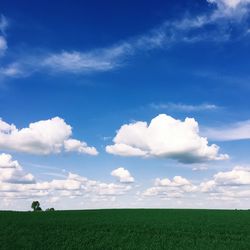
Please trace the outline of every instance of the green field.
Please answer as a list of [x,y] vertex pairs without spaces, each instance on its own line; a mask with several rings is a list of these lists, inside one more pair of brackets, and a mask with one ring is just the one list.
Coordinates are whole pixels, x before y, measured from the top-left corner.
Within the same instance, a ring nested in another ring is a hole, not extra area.
[[48,212],[0,212],[0,249],[30,249],[34,250],[39,249],[99,249],[103,250],[108,249],[150,249],[154,250],[161,249],[197,249],[202,250],[209,249],[213,250],[220,249],[232,249],[239,250],[243,249],[250,250],[250,211],[231,210],[233,211],[219,210],[150,209],[113,209],[111,210],[64,211]]

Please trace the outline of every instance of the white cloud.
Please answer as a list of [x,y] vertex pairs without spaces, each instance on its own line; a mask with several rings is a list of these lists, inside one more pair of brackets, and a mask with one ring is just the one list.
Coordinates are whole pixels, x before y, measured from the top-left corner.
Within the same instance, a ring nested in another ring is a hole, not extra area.
[[34,183],[35,181],[34,176],[31,174],[30,173],[26,174],[23,170],[23,169],[16,160],[12,160],[12,156],[11,155],[2,153],[1,155],[0,153],[0,184],[1,182],[16,183],[23,183],[21,184],[28,183]]
[[39,122],[30,123],[27,128],[17,129],[15,125],[11,124],[11,125],[1,120],[0,121],[0,149],[11,150],[27,153],[45,155],[53,153],[61,153],[65,146],[65,151],[75,151],[88,154],[96,155],[98,153],[94,147],[88,147],[86,143],[71,139],[70,137],[72,134],[72,129],[70,125],[66,124],[64,120],[58,117],[55,117],[51,119],[38,121]]
[[113,140],[114,144],[106,147],[106,151],[109,153],[124,156],[132,156],[155,157],[172,158],[184,163],[191,163],[212,160],[223,160],[228,159],[228,155],[224,154],[219,154],[219,147],[213,143],[210,147],[206,138],[200,136],[198,124],[193,118],[187,118],[183,121],[178,120],[164,114],[161,114],[154,118],[149,125],[145,122],[137,122],[123,125],[117,132],[116,136]]
[[208,208],[211,200],[216,201],[222,201],[227,203],[218,203],[220,207],[224,207],[228,203],[232,209],[232,205],[231,201],[238,202],[244,200],[250,200],[250,167],[235,166],[232,170],[226,171],[221,171],[215,174],[212,179],[204,181],[200,181],[195,185],[190,181],[180,176],[176,176],[171,180],[167,178],[160,179],[160,178],[155,179],[154,186],[148,188],[143,192],[138,194],[140,198],[152,198],[154,197],[164,199],[179,198],[179,199],[183,198],[187,201],[188,199],[194,202],[200,201],[203,203],[207,203]]
[[250,185],[250,169],[238,166],[236,166],[233,170],[226,172],[220,172],[214,175],[214,180],[217,184],[222,185]]
[[142,196],[158,196],[162,198],[179,198],[183,196],[184,194],[188,193],[192,193],[196,191],[197,191],[197,187],[194,185],[188,180],[187,179],[180,176],[175,176],[172,181],[168,178],[162,179],[159,178],[155,179],[154,186],[145,190],[142,194]]
[[213,140],[220,141],[230,141],[235,140],[250,139],[250,120],[246,120],[246,121],[237,122],[232,124],[228,124],[224,126],[216,128],[207,128],[205,127],[202,132],[202,134],[206,135],[209,138]]
[[19,168],[20,166],[18,162],[19,161],[14,160],[13,162],[12,157],[10,154],[1,153],[3,154],[0,154],[0,167],[1,169],[6,168]]
[[106,152],[110,153],[111,154],[123,156],[137,156],[146,157],[148,153],[138,148],[136,148],[132,146],[125,144],[121,143],[117,143],[117,144],[109,146],[106,146]]
[[64,141],[64,147],[66,152],[77,152],[85,154],[94,155],[98,155],[98,152],[95,147],[89,147],[86,142],[82,142],[78,140],[74,139],[69,139]]
[[180,176],[175,176],[172,181],[167,178],[163,179],[157,178],[155,181],[155,185],[160,186],[164,186],[175,187],[180,186],[191,185],[191,182],[184,178]]
[[[18,162],[12,159],[11,155],[5,154],[0,154],[0,199],[7,201],[9,209],[13,208],[17,209],[17,201],[19,209],[28,208],[33,199],[40,199],[43,209],[45,204],[55,201],[58,208],[62,208],[68,205],[67,209],[87,207],[92,207],[92,205],[98,203],[95,207],[111,206],[118,207],[122,206],[131,207],[148,207],[201,207],[206,208],[210,207],[219,208],[233,208],[242,206],[246,207],[250,198],[250,168],[238,166],[228,171],[221,171],[215,174],[211,180],[199,181],[194,182],[181,176],[175,176],[172,178],[155,178],[153,186],[142,190],[128,182],[112,183],[108,183],[95,180],[91,180],[78,174],[70,173],[57,179],[53,179],[49,181],[35,181],[34,175],[25,172]],[[119,178],[129,177],[123,170],[114,176]],[[122,198],[117,199],[115,198],[122,196]],[[137,197],[137,201],[132,199]],[[0,204],[2,209],[4,204]],[[110,201],[115,202],[111,205]]]
[[120,181],[118,182],[125,183],[130,183],[134,182],[134,178],[127,169],[123,168],[124,167],[120,167],[116,169],[114,169],[111,173],[111,175],[115,177]]
[[[77,174],[69,173],[66,178],[60,179],[54,179],[50,181],[35,182],[33,175],[29,174],[25,174],[22,168],[17,162],[12,163],[12,159],[10,155],[3,155],[4,159],[0,162],[6,161],[6,164],[2,164],[5,166],[10,164],[11,168],[0,169],[0,197],[6,197],[10,199],[28,199],[38,197],[45,197],[49,199],[64,197],[68,197],[73,198],[79,196],[83,197],[86,196],[90,196],[91,198],[104,197],[113,197],[123,195],[132,189],[132,187],[126,183],[117,184],[113,183],[107,183],[94,180],[89,180],[88,178],[81,176]],[[16,165],[16,163],[19,165],[13,170],[12,165]],[[11,175],[9,171],[13,171]],[[0,161],[2,156],[0,154]]]
[[249,189],[250,185],[250,168],[246,167],[239,166],[235,166],[231,171],[219,172],[215,174],[211,180],[205,181],[200,184],[200,191],[208,194],[211,199],[223,200],[224,199],[233,199],[244,198],[249,199],[250,197],[250,193]]

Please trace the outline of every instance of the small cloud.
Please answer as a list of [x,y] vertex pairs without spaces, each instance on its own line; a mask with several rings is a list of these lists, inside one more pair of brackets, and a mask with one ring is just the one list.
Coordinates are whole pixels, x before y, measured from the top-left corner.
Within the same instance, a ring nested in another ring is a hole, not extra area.
[[27,75],[23,70],[19,64],[15,63],[8,65],[5,67],[1,67],[0,70],[0,75],[7,77],[17,78],[22,77],[27,76]]
[[148,197],[157,196],[163,199],[170,198],[180,198],[184,196],[184,195],[188,193],[192,193],[197,191],[197,187],[194,185],[188,180],[187,179],[180,176],[174,176],[172,180],[171,180],[167,178],[162,179],[158,178],[155,181],[154,186],[147,189],[142,193],[142,197]]
[[2,153],[1,155],[0,153],[0,185],[1,183],[1,182],[17,184],[26,184],[35,183],[35,179],[33,175],[29,173],[28,174],[24,172],[22,167],[21,166],[18,162],[18,161],[12,159],[12,156],[9,154]]
[[134,182],[134,178],[127,169],[123,168],[124,167],[120,167],[116,169],[111,172],[111,175],[115,177],[120,181],[118,182],[125,183],[130,183]]
[[195,171],[204,171],[208,170],[208,167],[204,166],[201,166],[197,167],[193,167],[192,170]]
[[97,155],[98,155],[98,152],[95,147],[89,147],[86,142],[82,142],[78,140],[74,139],[68,139],[64,141],[64,147],[66,152],[78,152],[82,154]]

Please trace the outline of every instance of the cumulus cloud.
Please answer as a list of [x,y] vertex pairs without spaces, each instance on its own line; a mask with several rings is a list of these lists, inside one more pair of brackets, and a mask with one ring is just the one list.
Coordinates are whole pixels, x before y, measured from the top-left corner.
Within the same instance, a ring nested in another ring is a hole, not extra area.
[[127,169],[123,168],[124,167],[120,167],[116,169],[114,169],[111,173],[111,175],[115,177],[120,181],[118,182],[125,183],[130,183],[134,182],[134,178]]
[[113,140],[114,144],[106,146],[106,151],[111,154],[126,156],[157,157],[176,159],[180,162],[187,163],[192,163],[213,160],[223,160],[228,159],[228,155],[224,154],[219,154],[219,148],[217,145],[213,144],[209,146],[206,138],[200,136],[198,123],[192,118],[187,118],[183,121],[178,120],[164,114],[156,116],[148,125],[147,122],[137,122],[123,125],[117,132],[116,136]]
[[96,197],[113,197],[125,194],[132,189],[132,186],[127,183],[107,183],[89,179],[83,176],[69,172],[67,176],[66,176],[61,179],[55,179],[48,181],[36,182],[33,175],[29,174],[25,174],[22,168],[17,161],[13,161],[11,155],[3,154],[0,157],[0,162],[3,167],[0,167],[0,197],[3,197],[11,199],[28,199],[38,197],[46,197],[50,199],[62,197],[68,197],[73,198],[78,196],[85,197],[89,196],[93,198]]
[[203,182],[202,184],[202,188],[203,186],[204,190],[208,190],[211,188],[217,187],[220,186],[235,186],[246,185],[250,185],[250,168],[238,166],[236,166],[230,171],[223,172],[219,172],[215,174],[213,180],[207,181],[209,182]]
[[232,169],[233,170],[221,172],[216,173],[211,180],[208,180],[201,183],[199,188],[201,192],[208,194],[210,199],[220,200],[235,199],[250,199],[250,193],[249,189],[250,185],[250,168],[248,167],[237,166]]
[[163,198],[179,198],[183,196],[184,194],[189,193],[195,192],[198,188],[194,185],[188,180],[187,179],[180,176],[176,176],[171,180],[167,178],[161,179],[159,178],[155,179],[154,186],[145,190],[142,194],[142,196],[159,196]]
[[95,147],[89,147],[86,142],[82,142],[78,140],[74,139],[69,139],[64,141],[64,147],[66,152],[77,152],[92,155],[98,155],[98,152]]
[[34,183],[35,181],[35,179],[33,175],[29,173],[27,175],[23,170],[23,169],[18,162],[19,161],[13,160],[12,161],[12,156],[8,154],[3,153],[1,154],[0,155],[0,184],[1,182],[14,183],[23,183],[21,184],[28,183]]
[[55,117],[51,119],[38,121],[39,122],[30,123],[27,128],[17,129],[14,124],[9,124],[2,120],[0,120],[0,148],[7,150],[12,150],[20,152],[45,155],[53,153],[59,153],[63,151],[76,151],[80,153],[95,155],[98,153],[94,147],[88,147],[86,143],[70,138],[72,134],[72,129],[70,125],[66,124],[64,120],[58,117]]
[[209,138],[213,140],[220,141],[230,141],[237,140],[250,139],[250,120],[246,120],[246,121],[237,122],[232,124],[228,124],[224,126],[216,128],[204,128],[202,132],[205,135]]
[[[153,186],[147,189],[138,195],[142,198],[147,198],[154,197],[164,199],[178,198],[193,199],[194,202],[198,200],[204,202],[204,203],[214,201],[239,201],[243,199],[250,200],[250,167],[235,166],[232,170],[226,171],[221,171],[214,174],[213,178],[203,181],[196,182],[196,185],[186,178],[179,176],[175,176],[172,180],[168,178],[156,178]],[[222,202],[219,206],[223,207]]]

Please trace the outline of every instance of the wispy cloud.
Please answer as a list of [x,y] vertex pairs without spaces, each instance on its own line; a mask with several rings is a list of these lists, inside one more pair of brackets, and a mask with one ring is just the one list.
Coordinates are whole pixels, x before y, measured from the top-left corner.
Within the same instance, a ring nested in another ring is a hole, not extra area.
[[123,61],[125,55],[129,55],[133,53],[133,49],[131,45],[132,44],[124,43],[122,44],[113,46],[109,48],[99,49],[88,52],[80,52],[76,51],[70,52],[63,51],[62,53],[50,54],[43,60],[42,65],[56,71],[70,72],[74,73],[98,71],[108,71],[120,66]]
[[[248,4],[249,0],[208,0],[208,8],[205,14],[194,16],[185,16],[181,19],[176,21],[167,21],[150,31],[138,36],[112,45],[108,47],[95,49],[89,51],[67,50],[66,49],[56,52],[47,52],[33,58],[30,57],[18,59],[14,62],[8,65],[2,66],[0,73],[6,77],[23,77],[38,71],[47,71],[71,73],[78,74],[86,73],[110,71],[120,67],[126,64],[128,58],[136,54],[154,49],[169,48],[177,43],[195,43],[203,41],[218,42],[224,42],[232,39],[233,29],[239,29],[238,36],[245,35],[249,30],[244,21],[244,17],[248,15],[249,11]],[[6,18],[2,15],[0,25],[0,29],[4,35],[7,25]],[[3,35],[2,42],[0,36],[0,51],[2,46],[3,51],[7,49],[7,44]]]
[[18,63],[13,63],[11,64],[0,68],[0,75],[3,77],[18,78],[22,77],[27,76],[27,73],[29,72],[25,72],[22,67],[23,66]]
[[7,45],[7,41],[5,37],[6,35],[6,33],[5,32],[8,25],[8,22],[4,15],[1,15],[0,18],[0,35],[1,33],[0,38],[0,56],[4,55],[4,54],[8,47]]
[[202,130],[202,134],[209,138],[209,139],[217,141],[230,141],[237,140],[250,139],[250,120],[245,120],[247,121],[243,121],[225,125],[220,127],[214,128],[203,128]]
[[169,110],[176,111],[189,112],[208,111],[216,110],[220,108],[220,107],[214,104],[203,104],[193,105],[178,103],[163,103],[157,104],[153,103],[149,105],[151,106],[150,107],[157,110]]
[[4,15],[1,15],[0,18],[0,30],[3,35],[6,35],[6,28],[7,28],[9,24],[8,21]]

